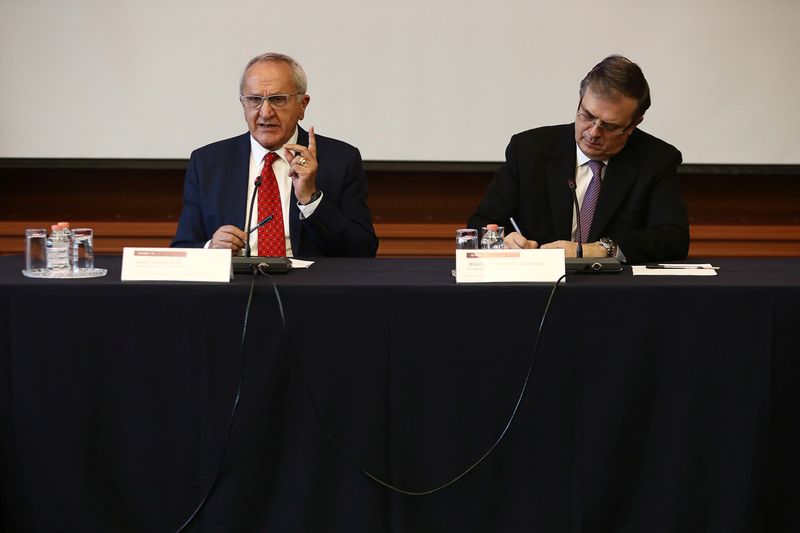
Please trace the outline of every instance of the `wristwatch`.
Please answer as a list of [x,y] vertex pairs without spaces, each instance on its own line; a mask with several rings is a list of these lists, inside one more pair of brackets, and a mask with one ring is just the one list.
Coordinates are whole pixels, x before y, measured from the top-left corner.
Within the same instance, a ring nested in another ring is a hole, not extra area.
[[309,201],[304,204],[300,204],[304,206],[308,205],[314,202],[319,199],[322,195],[322,191],[318,190],[316,190],[311,196],[309,200]]
[[606,252],[606,257],[612,257],[616,256],[617,250],[617,244],[612,240],[608,238],[600,238],[598,242],[602,245]]

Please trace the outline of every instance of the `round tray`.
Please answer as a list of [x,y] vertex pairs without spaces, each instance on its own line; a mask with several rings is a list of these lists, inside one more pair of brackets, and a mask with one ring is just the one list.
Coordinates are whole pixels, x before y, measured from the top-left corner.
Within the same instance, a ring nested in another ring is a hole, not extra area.
[[104,277],[107,273],[107,269],[99,268],[86,268],[75,271],[71,270],[59,271],[50,271],[45,269],[29,270],[22,270],[23,275],[27,277],[34,278],[61,279],[78,279]]

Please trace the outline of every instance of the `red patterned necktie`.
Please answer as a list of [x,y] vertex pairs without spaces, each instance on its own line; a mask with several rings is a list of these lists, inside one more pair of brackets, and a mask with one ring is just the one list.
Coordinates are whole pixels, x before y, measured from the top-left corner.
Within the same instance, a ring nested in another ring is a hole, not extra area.
[[265,161],[261,174],[262,182],[258,194],[258,222],[271,215],[273,219],[258,229],[258,256],[286,256],[286,251],[282,209],[280,193],[276,177],[271,165],[280,157],[275,152],[270,152],[264,157]]
[[581,228],[581,242],[586,243],[588,239],[596,206],[600,191],[601,185],[601,175],[604,164],[602,161],[590,160],[588,163],[593,175],[583,199],[581,206],[580,218]]

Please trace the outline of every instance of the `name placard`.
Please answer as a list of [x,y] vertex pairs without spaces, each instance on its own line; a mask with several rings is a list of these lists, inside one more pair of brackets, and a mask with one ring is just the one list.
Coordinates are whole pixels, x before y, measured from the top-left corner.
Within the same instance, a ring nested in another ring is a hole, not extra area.
[[229,282],[231,277],[231,251],[223,249],[182,248],[148,248],[124,247],[123,256],[121,281],[181,281],[204,282]]
[[518,282],[556,282],[565,272],[564,253],[562,249],[502,249],[498,250],[456,250],[456,283]]

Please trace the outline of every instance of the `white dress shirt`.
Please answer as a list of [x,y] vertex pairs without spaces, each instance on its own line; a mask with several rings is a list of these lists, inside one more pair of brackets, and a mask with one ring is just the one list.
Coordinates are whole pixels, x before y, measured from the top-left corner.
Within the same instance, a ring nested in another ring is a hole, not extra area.
[[[283,216],[283,222],[287,257],[293,257],[289,227],[290,203],[294,197],[291,177],[288,175],[291,169],[283,148],[274,151],[279,157],[273,164],[273,170],[276,177],[281,198],[281,204]],[[247,196],[245,214],[245,224],[246,224],[255,185],[255,181],[262,171],[264,158],[269,151],[258,143],[251,135],[250,139],[251,151]],[[322,199],[322,197],[307,205],[297,204],[300,210],[300,219],[309,218],[313,213]],[[257,255],[258,245],[258,231],[253,231],[250,236],[250,245],[253,255]],[[293,144],[297,142],[299,128],[295,128],[295,132],[286,144]],[[257,206],[255,207],[251,227],[257,226]],[[269,224],[277,222],[273,220]],[[242,229],[247,231],[247,227]]]

